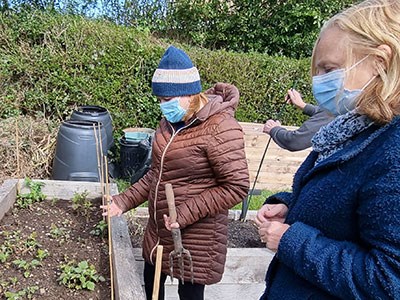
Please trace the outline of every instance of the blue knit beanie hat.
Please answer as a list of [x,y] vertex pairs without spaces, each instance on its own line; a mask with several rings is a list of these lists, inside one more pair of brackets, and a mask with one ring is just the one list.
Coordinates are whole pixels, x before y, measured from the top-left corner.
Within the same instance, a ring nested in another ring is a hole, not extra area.
[[161,97],[172,97],[199,94],[202,90],[199,73],[196,67],[194,67],[192,62],[188,56],[184,51],[173,46],[170,46],[165,52],[157,68],[154,73],[152,80],[152,90],[154,95]]

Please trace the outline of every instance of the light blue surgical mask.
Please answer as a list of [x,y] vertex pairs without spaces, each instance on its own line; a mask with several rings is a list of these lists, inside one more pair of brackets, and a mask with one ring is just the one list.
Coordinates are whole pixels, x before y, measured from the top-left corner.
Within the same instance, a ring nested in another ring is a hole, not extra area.
[[322,75],[313,76],[312,85],[313,94],[319,106],[324,109],[337,116],[338,115],[344,114],[351,110],[355,109],[356,101],[357,98],[365,88],[375,77],[373,77],[366,83],[362,89],[349,90],[344,88],[345,73],[355,67],[369,56],[366,56],[348,69],[338,69]]
[[168,121],[172,123],[176,123],[182,121],[183,117],[185,116],[187,111],[179,104],[180,97],[177,97],[162,103],[160,103],[160,108],[163,114]]

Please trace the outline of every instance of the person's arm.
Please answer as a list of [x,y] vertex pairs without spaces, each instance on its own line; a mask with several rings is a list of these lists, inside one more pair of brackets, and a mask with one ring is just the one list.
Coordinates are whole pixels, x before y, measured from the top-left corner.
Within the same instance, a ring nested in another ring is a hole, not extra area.
[[281,147],[290,151],[296,151],[303,150],[311,146],[311,140],[315,133],[323,126],[330,122],[334,117],[330,115],[325,111],[321,110],[317,107],[317,112],[307,120],[296,130],[288,130],[282,127],[276,127],[271,129],[270,134],[276,144],[277,144]]
[[304,114],[311,117],[312,116],[317,113],[321,110],[318,106],[310,104],[306,104],[303,110],[302,109],[303,114]]
[[277,204],[282,203],[289,207],[292,197],[292,193],[290,192],[280,192],[268,197],[267,198],[264,203],[264,205],[267,204]]
[[271,129],[270,134],[275,143],[282,148],[291,151],[296,151],[303,150],[311,146],[311,139],[316,132],[320,128],[310,127],[311,122],[309,118],[309,120],[305,121],[299,129],[295,130],[288,130],[282,127],[277,126]]
[[279,260],[303,278],[331,294],[342,299],[400,299],[400,180],[400,163],[397,157],[399,149],[385,156],[386,167],[372,170],[369,174],[369,179],[357,194],[360,198],[360,203],[357,209],[359,234],[359,243],[342,240],[335,240],[327,237],[320,231],[301,222],[294,222],[281,238],[277,254]]

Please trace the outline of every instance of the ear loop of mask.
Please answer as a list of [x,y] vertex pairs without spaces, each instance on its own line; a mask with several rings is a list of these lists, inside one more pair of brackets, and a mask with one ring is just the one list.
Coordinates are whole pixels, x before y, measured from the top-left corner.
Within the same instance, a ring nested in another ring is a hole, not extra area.
[[[369,57],[369,54],[357,62],[352,66],[348,69],[344,71],[347,72],[354,68],[360,64],[366,59]],[[374,75],[373,76],[373,77],[367,81],[361,89],[356,89],[362,91],[378,76]],[[344,89],[344,85],[343,85],[343,89],[341,93],[337,95],[337,100],[336,102],[337,108],[339,104],[338,101],[345,90],[349,91],[351,91],[345,88]]]
[[[349,71],[354,68],[360,64],[366,59],[370,56],[369,54],[367,55],[363,58],[357,62],[352,66],[349,69],[345,70],[345,73]],[[360,90],[363,91],[377,76],[378,75],[374,75],[370,80],[369,79]],[[345,88],[344,87],[344,82],[343,84],[342,91],[345,90],[347,89]],[[339,93],[338,95],[340,95]]]
[[367,55],[363,58],[354,64],[349,68],[344,71],[347,72],[354,68],[360,64],[366,59],[370,56],[369,54]]

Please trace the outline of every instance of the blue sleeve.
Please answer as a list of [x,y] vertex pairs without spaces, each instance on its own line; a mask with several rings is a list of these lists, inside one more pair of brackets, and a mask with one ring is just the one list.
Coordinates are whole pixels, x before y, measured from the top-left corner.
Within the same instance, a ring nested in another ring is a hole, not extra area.
[[282,203],[289,207],[289,205],[291,202],[292,197],[292,193],[290,192],[280,192],[278,193],[273,195],[269,197],[265,200],[264,204],[277,204]]
[[[378,172],[372,171],[359,194],[359,205],[357,209],[360,234],[360,242],[356,243],[331,239],[325,236],[317,229],[300,222],[294,223],[285,233],[280,242],[277,255],[281,262],[292,268],[295,272],[308,281],[313,283],[331,294],[343,299],[400,299],[400,172],[399,159],[393,158],[386,161],[386,168]],[[399,155],[395,153],[390,155]]]

